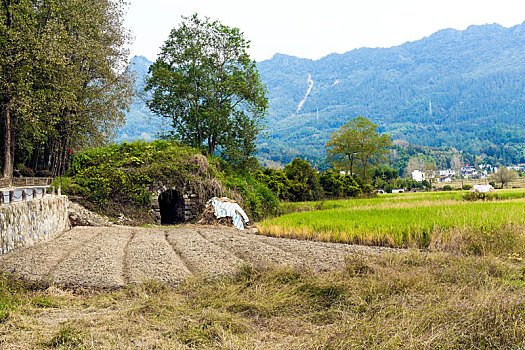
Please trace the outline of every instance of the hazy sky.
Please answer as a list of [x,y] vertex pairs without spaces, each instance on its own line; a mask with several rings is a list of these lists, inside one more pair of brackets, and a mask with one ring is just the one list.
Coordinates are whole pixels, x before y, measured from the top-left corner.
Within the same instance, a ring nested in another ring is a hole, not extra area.
[[171,29],[178,25],[182,15],[188,16],[195,12],[219,20],[226,25],[240,28],[251,43],[250,55],[258,61],[271,58],[277,52],[307,58],[317,59],[333,52],[341,53],[360,47],[388,47],[411,41],[420,39],[444,28],[464,29],[473,24],[499,23],[507,28],[525,21],[525,0],[342,0],[168,0],[128,0],[130,4],[126,20],[126,24],[136,39],[130,50],[132,55],[142,55],[151,60],[155,59],[162,44],[167,38]]

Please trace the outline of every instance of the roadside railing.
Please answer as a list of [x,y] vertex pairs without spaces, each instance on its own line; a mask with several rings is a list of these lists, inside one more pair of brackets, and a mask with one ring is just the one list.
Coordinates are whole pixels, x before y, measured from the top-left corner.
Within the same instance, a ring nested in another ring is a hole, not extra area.
[[11,179],[9,178],[0,178],[0,188],[6,188],[11,186]]
[[53,182],[55,178],[49,177],[14,177],[12,178],[0,178],[0,188],[18,187],[37,186],[50,186]]
[[[48,195],[47,191],[50,186],[41,186],[43,187],[38,187],[16,188],[8,190],[0,190],[0,206],[5,205],[32,200],[40,199]],[[51,187],[51,195],[55,195],[55,187]],[[57,193],[60,197],[61,194],[61,188],[59,185]]]
[[54,179],[55,178],[49,177],[20,177],[18,178],[13,178],[12,181],[12,186],[14,187],[35,186],[49,186],[53,183]]

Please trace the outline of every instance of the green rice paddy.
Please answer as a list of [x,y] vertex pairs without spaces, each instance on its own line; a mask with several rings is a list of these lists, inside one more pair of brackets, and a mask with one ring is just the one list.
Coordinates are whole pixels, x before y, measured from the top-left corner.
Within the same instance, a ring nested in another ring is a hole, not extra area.
[[[293,213],[267,220],[259,224],[260,232],[268,235],[322,240],[327,241],[381,245],[400,247],[413,246],[428,246],[436,233],[471,230],[487,230],[502,229],[506,227],[525,225],[525,189],[514,189],[512,190],[502,190],[497,192],[498,199],[487,201],[467,201],[462,198],[467,191],[419,193],[391,194],[380,195],[375,198],[326,201],[322,206],[322,210]],[[303,203],[297,205],[303,207],[315,207],[316,203]]]

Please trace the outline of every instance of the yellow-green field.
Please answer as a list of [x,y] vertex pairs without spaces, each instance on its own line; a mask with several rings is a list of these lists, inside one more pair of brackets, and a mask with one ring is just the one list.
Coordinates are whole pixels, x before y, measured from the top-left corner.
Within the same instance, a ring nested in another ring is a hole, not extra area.
[[[468,191],[392,194],[380,195],[376,198],[327,201],[322,205],[322,209],[288,214],[261,222],[258,226],[260,233],[274,236],[301,238],[336,242],[355,243],[396,247],[413,247],[424,248],[451,245],[459,239],[472,241],[467,249],[486,249],[480,239],[492,244],[499,244],[504,246],[494,248],[515,251],[513,245],[523,243],[523,233],[525,226],[525,189],[513,189],[496,191],[498,199],[489,201],[465,201],[462,196]],[[301,203],[296,206],[304,209],[313,208],[320,203]],[[289,212],[293,204],[287,204]]]

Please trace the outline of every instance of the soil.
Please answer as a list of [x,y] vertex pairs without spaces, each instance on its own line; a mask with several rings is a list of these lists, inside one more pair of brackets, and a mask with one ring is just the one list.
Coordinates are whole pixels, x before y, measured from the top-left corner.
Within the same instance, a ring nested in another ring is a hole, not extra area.
[[19,249],[4,255],[0,255],[0,269],[7,272],[12,272],[25,279],[42,281],[65,285],[101,288],[116,288],[148,280],[152,280],[168,284],[176,284],[189,277],[202,275],[213,278],[225,274],[232,274],[240,265],[249,264],[258,266],[273,265],[283,265],[316,271],[323,271],[340,268],[344,265],[345,257],[355,253],[376,254],[390,249],[386,248],[361,246],[267,237],[256,234],[253,230],[238,231],[226,228],[208,228],[204,227],[174,228],[163,227],[153,228],[139,228],[114,225],[110,227],[76,227],[63,233],[52,240],[29,247]]

